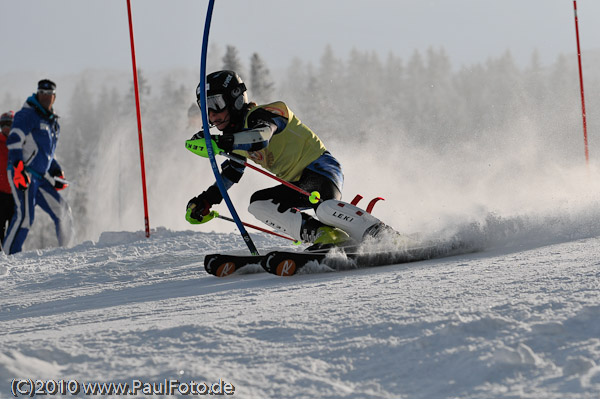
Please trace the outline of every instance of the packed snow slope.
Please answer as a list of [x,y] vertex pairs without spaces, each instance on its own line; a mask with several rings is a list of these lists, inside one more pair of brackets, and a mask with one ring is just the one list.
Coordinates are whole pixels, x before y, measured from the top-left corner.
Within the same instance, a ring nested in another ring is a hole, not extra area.
[[[489,217],[485,222],[458,227],[453,236],[476,243],[483,251],[421,262],[331,273],[326,266],[314,265],[304,274],[283,278],[260,272],[259,266],[250,268],[250,272],[219,279],[204,272],[202,255],[216,251],[246,252],[243,241],[235,234],[174,231],[160,228],[147,238],[141,233],[118,232],[102,234],[97,242],[88,241],[69,249],[47,249],[0,257],[0,398],[10,398],[13,379],[53,379],[85,383],[101,382],[157,384],[169,380],[211,384],[219,382],[231,384],[235,397],[244,398],[596,398],[600,397],[600,230],[597,211],[590,209],[580,214],[556,215],[550,219]],[[288,244],[280,239],[254,234],[260,250]],[[153,397],[138,390],[137,397]]]

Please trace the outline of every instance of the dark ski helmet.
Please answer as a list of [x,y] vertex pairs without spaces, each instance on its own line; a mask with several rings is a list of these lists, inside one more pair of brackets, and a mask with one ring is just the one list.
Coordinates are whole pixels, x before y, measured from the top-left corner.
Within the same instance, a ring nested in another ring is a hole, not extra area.
[[13,111],[9,111],[4,113],[0,116],[0,124],[4,126],[5,125],[12,125],[13,120],[14,116],[14,112]]
[[[245,104],[248,104],[248,99],[246,91],[246,87],[242,80],[236,72],[227,70],[210,73],[206,78],[207,92],[207,109],[219,112],[227,108],[231,113],[236,113],[242,110]],[[199,84],[196,91],[198,105],[200,106],[200,98],[202,90]]]

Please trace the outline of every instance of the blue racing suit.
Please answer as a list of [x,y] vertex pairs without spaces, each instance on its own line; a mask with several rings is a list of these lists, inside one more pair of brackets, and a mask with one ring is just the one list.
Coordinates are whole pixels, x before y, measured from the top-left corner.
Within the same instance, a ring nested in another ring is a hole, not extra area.
[[[56,114],[43,108],[34,94],[28,98],[21,110],[15,114],[13,124],[6,143],[8,150],[8,165],[7,172],[15,203],[15,212],[7,230],[3,246],[4,251],[9,254],[20,252],[34,219],[34,209],[37,202],[51,217],[55,223],[58,239],[60,245],[68,245],[72,235],[72,224],[70,208],[54,187],[52,177],[60,175],[63,171],[54,157],[60,130]],[[13,179],[13,165],[22,160],[31,181],[27,189],[23,190],[16,188]]]

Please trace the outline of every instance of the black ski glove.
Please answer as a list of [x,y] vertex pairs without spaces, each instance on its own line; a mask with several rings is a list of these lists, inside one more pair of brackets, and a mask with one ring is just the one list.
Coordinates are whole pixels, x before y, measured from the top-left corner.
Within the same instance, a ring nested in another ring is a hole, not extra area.
[[204,135],[203,130],[200,130],[193,135],[190,140],[193,140],[200,139],[204,138]]
[[192,212],[186,212],[186,218],[190,223],[194,223],[193,220],[197,222],[201,221],[203,217],[209,214],[211,206],[220,203],[223,199],[217,186],[213,185],[196,197],[192,198],[187,205],[186,210]]
[[205,198],[203,198],[201,194],[197,197],[195,197],[190,200],[187,205],[186,220],[193,224],[201,222],[204,216],[208,215],[210,211],[211,204],[208,203]]
[[[233,146],[234,138],[232,134],[226,134],[224,135],[220,135],[212,136],[213,141],[219,148],[225,152],[229,153],[233,150]],[[204,132],[201,130],[196,133],[192,136],[190,140],[204,139]]]
[[214,136],[215,142],[216,142],[218,147],[221,148],[224,152],[229,153],[233,150],[234,141],[234,137],[233,134],[222,134],[224,135]]

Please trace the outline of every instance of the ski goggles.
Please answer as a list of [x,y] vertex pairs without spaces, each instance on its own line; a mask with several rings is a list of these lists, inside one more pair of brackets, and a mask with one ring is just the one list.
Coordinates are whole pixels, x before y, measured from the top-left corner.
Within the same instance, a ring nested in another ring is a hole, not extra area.
[[55,90],[49,89],[38,89],[38,91],[36,91],[40,94],[49,95],[55,94],[56,92]]
[[[224,98],[222,94],[215,94],[217,95],[212,95],[207,97],[206,102],[206,106],[208,110],[212,110],[215,112],[221,112],[226,109],[226,103]],[[201,107],[200,101],[198,99],[198,105]]]

